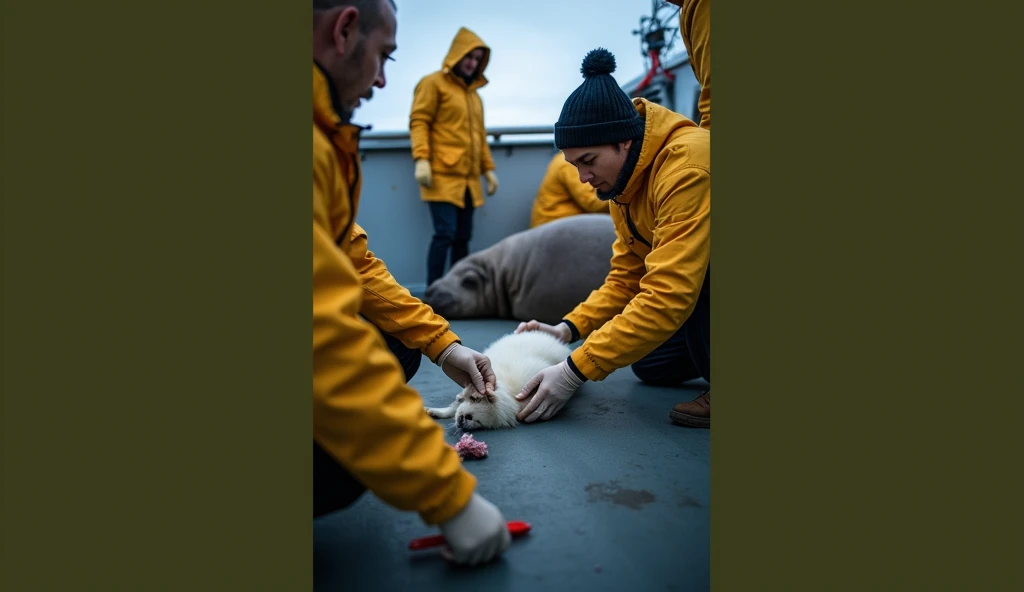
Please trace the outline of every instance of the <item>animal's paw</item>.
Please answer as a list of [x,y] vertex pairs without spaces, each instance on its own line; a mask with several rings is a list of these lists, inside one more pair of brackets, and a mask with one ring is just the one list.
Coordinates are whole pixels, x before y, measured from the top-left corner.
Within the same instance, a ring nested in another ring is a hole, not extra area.
[[438,419],[447,419],[453,417],[454,413],[447,408],[436,408],[424,407],[425,411],[431,418]]

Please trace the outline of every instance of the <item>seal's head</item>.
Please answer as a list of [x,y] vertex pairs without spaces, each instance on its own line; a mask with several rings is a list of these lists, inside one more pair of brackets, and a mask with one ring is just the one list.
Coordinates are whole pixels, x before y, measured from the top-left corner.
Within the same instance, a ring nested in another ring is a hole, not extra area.
[[492,279],[483,267],[479,264],[474,255],[460,261],[444,276],[433,283],[427,288],[423,300],[438,314],[444,317],[465,318],[496,316],[497,308],[487,290]]

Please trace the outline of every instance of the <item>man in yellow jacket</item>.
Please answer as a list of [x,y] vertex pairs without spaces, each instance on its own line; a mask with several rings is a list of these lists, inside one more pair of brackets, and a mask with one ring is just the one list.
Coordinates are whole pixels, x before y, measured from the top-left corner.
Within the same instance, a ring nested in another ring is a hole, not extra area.
[[557,152],[550,162],[535,198],[531,214],[531,228],[560,218],[587,213],[609,213],[609,203],[599,199],[595,189],[586,183],[580,181],[577,169],[566,160],[562,152]]
[[694,75],[701,86],[701,93],[698,100],[698,108],[700,112],[700,127],[710,130],[711,126],[711,43],[710,8],[711,0],[666,0],[680,7],[680,31]]
[[354,222],[359,204],[361,176],[358,142],[360,128],[350,123],[352,112],[372,95],[372,87],[385,87],[384,63],[395,49],[396,16],[393,0],[314,0],[313,45],[313,328],[314,518],[350,505],[367,489],[396,509],[417,512],[426,523],[439,526],[447,542],[446,554],[457,563],[474,564],[490,560],[508,548],[510,537],[501,511],[475,491],[476,481],[444,439],[443,430],[425,413],[422,398],[406,384],[398,361],[370,321],[383,323],[382,329],[395,334],[401,342],[421,349],[463,386],[473,382],[479,390],[494,388],[493,374],[485,357],[460,345],[445,321],[402,289],[366,247],[366,235]]
[[[532,321],[520,325],[516,331],[543,330],[566,342],[586,339],[564,362],[541,371],[525,385],[518,398],[537,392],[518,417],[527,422],[552,418],[585,380],[602,380],[615,370],[630,365],[641,379],[657,384],[676,384],[699,375],[710,383],[710,263],[711,213],[710,132],[683,116],[641,98],[630,101],[611,76],[615,66],[614,56],[605,49],[590,51],[583,61],[584,82],[567,98],[555,127],[555,144],[579,170],[580,179],[596,187],[599,196],[614,204],[610,211],[616,230],[610,272],[603,285],[554,326]],[[710,427],[710,390],[694,400],[676,405],[668,414],[675,423],[696,427]]]
[[472,234],[474,210],[484,204],[480,175],[486,176],[488,196],[497,192],[498,182],[484,124],[483,105],[477,91],[489,82],[483,75],[489,61],[490,49],[475,33],[463,27],[457,31],[441,69],[422,78],[416,86],[410,116],[410,132],[415,178],[420,186],[421,199],[428,203],[435,231],[427,255],[427,285],[431,284],[444,275],[449,254],[451,266],[467,255]]

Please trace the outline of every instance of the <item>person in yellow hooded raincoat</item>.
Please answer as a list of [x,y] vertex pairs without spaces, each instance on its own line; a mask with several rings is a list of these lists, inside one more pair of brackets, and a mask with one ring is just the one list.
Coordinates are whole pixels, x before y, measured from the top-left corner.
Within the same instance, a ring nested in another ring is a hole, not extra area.
[[[614,56],[604,48],[589,52],[583,62],[584,82],[567,98],[555,127],[555,144],[578,169],[580,178],[596,188],[600,197],[613,203],[610,212],[616,231],[610,272],[603,285],[554,326],[532,321],[521,324],[516,331],[543,330],[567,343],[586,338],[564,362],[540,371],[517,396],[519,400],[536,393],[518,416],[525,422],[550,419],[586,380],[602,380],[615,370],[631,365],[635,374],[646,382],[661,385],[677,384],[699,376],[710,382],[710,290],[711,198],[710,132],[683,116],[644,99],[628,99],[611,75],[615,67]],[[710,426],[710,390],[693,400],[676,405],[668,414],[678,424],[703,428]]]
[[441,69],[422,78],[415,88],[409,123],[415,177],[420,187],[421,199],[428,203],[434,228],[434,233],[427,254],[427,286],[444,275],[449,254],[451,266],[467,255],[472,233],[474,211],[485,203],[480,176],[486,176],[488,196],[497,192],[498,182],[484,124],[483,104],[477,91],[488,83],[484,73],[489,61],[490,49],[475,33],[462,26],[455,35]]
[[542,224],[565,217],[587,213],[609,213],[609,203],[599,199],[595,189],[586,183],[580,181],[577,169],[566,160],[562,152],[557,152],[550,162],[538,190],[532,209],[530,227],[536,227]]
[[701,87],[701,93],[698,99],[698,109],[700,113],[700,127],[711,130],[711,43],[710,8],[711,0],[666,0],[680,7],[680,32],[694,74]]
[[[401,288],[367,248],[367,236],[355,223],[362,181],[358,144],[360,127],[349,123],[355,109],[372,95],[372,87],[385,87],[384,64],[395,49],[396,16],[393,0],[314,0],[313,47],[313,435],[314,518],[349,506],[367,490],[398,510],[416,511],[427,524],[439,526],[448,545],[444,553],[457,563],[476,564],[492,559],[506,550],[511,539],[501,511],[476,492],[476,478],[462,467],[458,454],[445,442],[443,430],[426,414],[421,397],[405,383],[402,366],[376,327],[395,334],[397,341],[420,350],[438,363],[451,378],[464,385],[472,383],[481,391],[494,388],[493,374],[485,357],[461,345],[447,323]],[[406,376],[416,369],[406,366]]]

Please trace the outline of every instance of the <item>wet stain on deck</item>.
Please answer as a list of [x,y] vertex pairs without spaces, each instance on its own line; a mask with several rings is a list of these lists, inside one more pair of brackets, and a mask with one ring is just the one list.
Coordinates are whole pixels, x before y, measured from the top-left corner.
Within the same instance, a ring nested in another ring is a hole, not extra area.
[[624,413],[621,410],[625,403],[621,401],[603,398],[592,399],[589,411],[591,415],[598,416],[604,415],[614,410],[619,414]]
[[690,507],[701,508],[704,506],[697,499],[691,496],[683,494],[680,494],[677,498],[677,507]]
[[623,489],[615,479],[606,483],[589,483],[585,488],[589,495],[589,502],[605,501],[639,510],[642,506],[655,500],[655,496],[647,490]]

